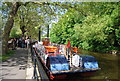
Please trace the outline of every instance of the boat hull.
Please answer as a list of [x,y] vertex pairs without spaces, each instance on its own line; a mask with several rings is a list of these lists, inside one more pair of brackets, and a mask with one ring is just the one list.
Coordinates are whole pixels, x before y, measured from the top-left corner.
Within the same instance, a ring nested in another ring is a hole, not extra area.
[[41,57],[39,57],[40,62],[41,60],[42,66],[43,66],[45,71],[47,74],[49,78],[49,79],[53,80],[54,79],[70,79],[68,78],[74,75],[81,77],[86,77],[93,76],[96,72],[97,71],[100,69],[92,70],[88,70],[82,71],[84,70],[80,71],[75,71],[61,72],[60,71],[53,73],[55,72],[50,71],[46,65],[45,64]]
[[70,79],[72,77],[76,76],[83,77],[87,77],[94,76],[96,72],[97,71],[91,71],[89,72],[81,72],[73,73],[69,73],[57,74],[53,74],[54,79]]
[[71,57],[67,58],[65,55],[65,54],[54,53],[57,49],[56,47],[50,46],[45,46],[45,48],[48,50],[46,51],[43,50],[44,47],[38,48],[40,49],[35,50],[35,52],[36,56],[40,59],[39,60],[42,64],[46,73],[51,80],[56,79],[65,79],[71,76],[72,75],[76,75],[76,74],[80,76],[78,77],[86,76],[90,76],[94,75],[94,74],[98,69],[99,71],[98,63],[95,58],[95,57],[89,55],[73,54],[74,55],[70,58]]

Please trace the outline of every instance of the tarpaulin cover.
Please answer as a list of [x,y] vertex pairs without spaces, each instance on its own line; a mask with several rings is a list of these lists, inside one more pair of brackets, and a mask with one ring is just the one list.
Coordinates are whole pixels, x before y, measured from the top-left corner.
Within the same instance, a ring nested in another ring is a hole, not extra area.
[[82,67],[85,69],[86,69],[99,68],[98,63],[95,58],[94,56],[85,55],[81,56],[83,55],[79,55],[82,57],[83,65]]
[[98,68],[98,63],[96,62],[85,62],[84,65],[84,69],[87,69]]
[[50,61],[50,70],[53,71],[62,71],[69,70],[69,65],[66,58],[64,57],[49,57]]

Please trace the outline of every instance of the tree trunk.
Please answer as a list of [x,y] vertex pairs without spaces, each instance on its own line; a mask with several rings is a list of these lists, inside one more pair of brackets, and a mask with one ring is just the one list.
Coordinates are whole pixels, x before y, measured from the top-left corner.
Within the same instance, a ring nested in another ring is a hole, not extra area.
[[22,32],[22,37],[25,37],[25,31],[26,33],[25,26],[20,25],[21,27],[20,28]]
[[8,50],[8,43],[10,32],[13,26],[14,22],[14,18],[16,15],[18,9],[20,5],[19,6],[19,2],[14,2],[12,5],[11,10],[9,14],[8,19],[5,25],[2,39],[2,54],[6,54],[6,53]]
[[39,34],[38,39],[40,43],[41,40],[41,27],[39,27]]

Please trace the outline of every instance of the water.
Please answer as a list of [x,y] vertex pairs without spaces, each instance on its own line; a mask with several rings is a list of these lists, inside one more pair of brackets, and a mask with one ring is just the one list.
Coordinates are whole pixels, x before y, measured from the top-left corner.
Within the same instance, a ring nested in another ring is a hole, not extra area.
[[103,81],[107,81],[118,80],[119,71],[118,73],[119,70],[118,67],[119,69],[118,60],[120,59],[120,55],[116,55],[110,54],[100,53],[92,52],[81,49],[79,49],[79,51],[80,53],[90,55],[95,56],[99,64],[99,68],[100,66],[101,70],[97,71],[95,75],[91,77],[86,77],[86,78],[94,80],[95,79],[102,79]]
[[[85,50],[81,49],[80,48],[78,52],[82,54],[85,54],[94,56],[97,60],[99,64],[99,68],[100,66],[101,70],[97,71],[94,76],[86,77],[80,77],[78,73],[78,75],[76,74],[70,76],[69,79],[70,80],[63,80],[66,81],[120,81],[118,77],[119,73],[118,71],[119,71],[118,67],[119,69],[118,60],[120,59],[120,55],[115,55],[103,53],[92,52]],[[62,79],[61,81],[63,81]]]
[[88,77],[82,77],[78,74],[73,74],[68,77],[68,78],[64,80],[59,80],[62,81],[120,81],[118,77],[119,73],[118,71],[119,71],[118,67],[119,69],[118,60],[120,60],[120,55],[115,55],[103,53],[91,52],[86,50],[80,49],[77,51],[82,54],[85,54],[94,56],[97,60],[99,64],[99,67],[102,69],[100,70],[95,73],[95,75]]

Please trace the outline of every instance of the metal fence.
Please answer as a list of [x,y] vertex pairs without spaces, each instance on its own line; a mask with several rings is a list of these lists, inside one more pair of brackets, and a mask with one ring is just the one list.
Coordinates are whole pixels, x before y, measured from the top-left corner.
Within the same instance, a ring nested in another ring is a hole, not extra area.
[[45,70],[44,69],[44,68],[39,57],[36,53],[33,47],[31,45],[31,53],[32,61],[34,65],[34,68],[33,79],[36,79],[38,81],[50,81]]

